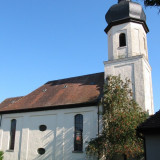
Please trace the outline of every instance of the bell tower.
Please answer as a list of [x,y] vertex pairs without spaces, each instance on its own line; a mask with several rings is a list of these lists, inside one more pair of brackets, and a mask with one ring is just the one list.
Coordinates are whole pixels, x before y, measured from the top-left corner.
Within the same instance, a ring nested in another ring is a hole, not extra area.
[[147,39],[146,35],[149,31],[146,22],[146,16],[140,4],[133,2],[129,0],[118,0],[118,4],[113,5],[106,14],[105,18],[108,24],[105,31],[108,36],[108,61],[104,62],[105,68],[105,79],[109,75],[119,75],[120,73],[122,79],[129,78],[132,83],[131,87],[133,91],[135,100],[144,110],[149,112],[149,114],[154,114],[153,97],[152,85],[151,72],[151,68],[149,64],[148,59]]

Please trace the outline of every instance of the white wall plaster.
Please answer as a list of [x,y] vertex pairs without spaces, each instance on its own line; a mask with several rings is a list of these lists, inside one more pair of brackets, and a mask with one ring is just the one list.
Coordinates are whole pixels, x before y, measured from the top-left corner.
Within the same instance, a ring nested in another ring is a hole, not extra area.
[[[68,109],[54,110],[38,112],[19,113],[11,114],[6,114],[2,116],[2,125],[0,129],[0,140],[2,140],[1,147],[0,145],[0,150],[3,150],[5,152],[4,157],[5,160],[34,160],[32,159],[41,160],[79,160],[86,159],[85,148],[87,145],[86,141],[90,141],[91,138],[95,138],[98,133],[98,114],[97,116],[98,109],[97,105],[92,107],[84,107]],[[83,114],[83,153],[72,153],[74,150],[74,116],[77,114]],[[15,147],[14,151],[8,151],[9,147],[10,133],[11,121],[13,118],[17,120],[16,134],[15,141]],[[37,153],[37,148],[46,148],[46,153],[41,156]],[[47,126],[47,130],[43,132],[39,130],[39,126],[43,124]]]

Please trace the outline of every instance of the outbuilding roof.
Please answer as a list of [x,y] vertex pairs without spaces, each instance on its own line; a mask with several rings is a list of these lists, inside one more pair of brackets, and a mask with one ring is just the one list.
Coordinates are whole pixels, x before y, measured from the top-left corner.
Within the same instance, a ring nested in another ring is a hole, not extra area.
[[0,105],[0,114],[9,113],[23,112],[52,109],[58,109],[72,107],[78,107],[92,105],[98,102],[99,99],[103,91],[104,79],[104,72],[100,72],[102,73],[97,73],[93,74],[70,78],[52,81],[50,81],[40,87],[29,94],[23,97],[19,97],[7,99],[3,101]]
[[160,111],[157,112],[153,115],[149,117],[146,121],[139,125],[137,129],[140,133],[145,133],[143,134],[148,133],[160,133]]

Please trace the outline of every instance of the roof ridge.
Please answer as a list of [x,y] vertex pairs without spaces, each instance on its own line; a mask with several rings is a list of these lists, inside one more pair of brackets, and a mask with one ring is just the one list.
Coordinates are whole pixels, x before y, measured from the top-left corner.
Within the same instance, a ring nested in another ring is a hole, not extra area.
[[97,73],[93,73],[84,75],[71,77],[67,78],[65,78],[54,80],[49,81],[44,84],[47,84],[51,82],[54,82],[64,80],[76,78],[84,77],[85,76],[89,76],[99,74],[105,73],[103,72],[99,72]]
[[25,96],[16,96],[14,97],[10,97],[5,99],[5,100],[9,99],[20,98]]

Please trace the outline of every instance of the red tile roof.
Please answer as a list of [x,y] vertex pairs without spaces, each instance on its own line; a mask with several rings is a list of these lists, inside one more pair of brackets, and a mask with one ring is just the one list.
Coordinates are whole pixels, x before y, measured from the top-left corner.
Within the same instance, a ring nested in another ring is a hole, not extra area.
[[85,104],[97,102],[98,99],[102,93],[103,89],[104,79],[104,72],[100,72],[102,73],[99,73],[87,75],[76,77],[59,80],[53,81],[48,82],[39,88],[27,95],[23,97],[19,98],[18,97],[14,99],[13,98],[9,99],[7,99],[0,104],[0,113],[16,112],[21,111],[26,111],[43,108],[45,111],[45,108],[53,109],[57,107],[82,104]]
[[17,97],[9,98],[5,99],[1,104],[0,102],[0,109],[2,109],[2,108],[14,103],[15,103],[23,97],[21,96],[22,97]]

